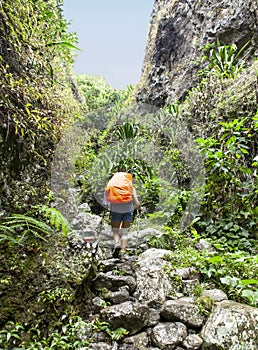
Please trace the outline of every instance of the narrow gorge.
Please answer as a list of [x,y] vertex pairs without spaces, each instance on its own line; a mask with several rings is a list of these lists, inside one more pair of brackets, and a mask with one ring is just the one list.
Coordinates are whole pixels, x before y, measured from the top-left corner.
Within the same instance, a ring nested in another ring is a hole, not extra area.
[[[63,0],[1,0],[0,5],[0,270],[0,349],[17,350],[199,350],[258,350],[258,231],[258,108],[258,0],[155,0],[147,34],[145,52],[140,82],[121,91],[108,86],[104,78],[72,74],[78,40],[75,33],[70,33],[62,11]],[[107,180],[120,167],[133,172],[135,184],[143,209],[141,216],[135,210],[129,236],[125,260],[112,258],[113,241],[108,207],[103,203],[103,193]]]

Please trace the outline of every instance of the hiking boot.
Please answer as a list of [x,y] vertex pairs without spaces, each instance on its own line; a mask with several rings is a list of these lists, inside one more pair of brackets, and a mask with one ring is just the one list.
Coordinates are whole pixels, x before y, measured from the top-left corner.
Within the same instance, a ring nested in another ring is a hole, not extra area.
[[113,250],[112,257],[118,259],[116,258],[120,258],[120,256],[121,248],[119,244],[116,244]]

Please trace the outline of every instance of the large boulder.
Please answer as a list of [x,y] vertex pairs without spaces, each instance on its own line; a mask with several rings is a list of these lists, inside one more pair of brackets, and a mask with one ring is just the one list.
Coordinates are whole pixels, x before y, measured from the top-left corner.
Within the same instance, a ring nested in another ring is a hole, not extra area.
[[117,328],[122,327],[129,331],[129,334],[133,335],[138,332],[147,325],[148,321],[148,307],[142,304],[137,302],[128,301],[117,305],[108,306],[100,311],[100,320],[109,323],[113,330]]
[[159,231],[151,227],[141,227],[141,223],[139,223],[140,227],[139,228],[141,229],[134,231],[130,231],[128,241],[128,249],[133,249],[133,250],[141,248],[143,250],[149,249],[148,248],[148,241],[150,237],[159,237],[163,234]]
[[201,345],[202,345],[203,341],[197,334],[189,334],[184,340],[182,344],[183,345],[185,349],[191,350],[195,350],[200,349]]
[[151,338],[154,345],[163,350],[173,350],[178,344],[182,342],[185,337],[186,339],[187,333],[187,327],[183,324],[179,322],[171,323],[172,322],[169,322],[165,323],[160,323],[154,327],[151,334]]
[[166,299],[169,294],[174,290],[168,275],[165,271],[164,267],[166,262],[162,257],[167,254],[171,254],[170,250],[157,249],[153,248],[147,250],[139,256],[139,258],[135,266],[135,272],[137,283],[136,289],[134,295],[139,301],[147,303],[150,307],[158,308],[162,306]]
[[128,286],[126,286],[119,288],[119,290],[114,292],[112,292],[108,291],[108,292],[104,294],[105,299],[112,303],[113,304],[119,304],[129,300],[130,298],[130,297],[128,289],[129,289]]
[[218,302],[220,301],[227,300],[228,298],[226,294],[226,293],[219,289],[205,289],[207,290],[203,290],[202,295],[203,299],[205,297]]
[[93,283],[93,285],[96,290],[100,290],[104,288],[106,288],[111,291],[118,291],[121,287],[128,286],[130,293],[134,291],[136,287],[136,283],[135,279],[131,276],[125,276],[117,275],[110,273],[104,274],[106,273],[100,272],[96,277]]
[[257,350],[258,346],[258,309],[250,306],[231,301],[225,300],[218,303],[201,332],[201,336],[204,341],[202,350],[215,349],[223,349],[238,350],[240,349]]
[[148,336],[145,332],[132,336],[125,339],[124,344],[130,344],[134,346],[137,350],[145,350],[149,349],[148,346]]
[[204,322],[205,318],[203,314],[201,314],[199,309],[198,306],[192,303],[186,301],[186,299],[181,299],[183,300],[178,299],[180,300],[167,300],[164,304],[161,312],[161,316],[170,321],[180,321],[189,326],[193,328],[198,328],[202,326]]

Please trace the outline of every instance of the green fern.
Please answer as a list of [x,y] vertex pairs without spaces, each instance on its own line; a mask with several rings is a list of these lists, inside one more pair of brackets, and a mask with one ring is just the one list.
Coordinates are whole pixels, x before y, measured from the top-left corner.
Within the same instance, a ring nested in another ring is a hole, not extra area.
[[[21,238],[20,236],[16,238],[17,237],[13,237],[10,233],[11,230],[6,230],[9,228],[2,225],[0,225],[0,239],[0,243],[6,241],[7,241],[14,244],[23,245],[21,242]],[[8,231],[8,233],[6,234],[1,232],[5,232]]]
[[129,332],[124,328],[122,327],[120,327],[112,331],[111,335],[111,339],[117,341],[123,338],[124,338],[124,336],[128,335]]
[[27,238],[29,234],[31,234],[40,239],[46,241],[48,240],[41,235],[48,235],[52,230],[50,226],[43,222],[37,220],[32,217],[20,214],[16,214],[6,217],[0,225],[0,241],[7,241],[11,243],[22,245]]
[[69,227],[68,223],[66,219],[61,213],[60,211],[55,208],[43,205],[43,206],[38,207],[40,211],[49,221],[51,226],[52,226],[57,230],[61,230],[64,235],[67,235],[69,231]]

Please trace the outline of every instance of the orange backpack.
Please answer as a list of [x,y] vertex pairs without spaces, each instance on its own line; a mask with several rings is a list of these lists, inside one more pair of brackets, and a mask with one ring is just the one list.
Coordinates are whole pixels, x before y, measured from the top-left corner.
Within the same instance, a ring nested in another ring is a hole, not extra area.
[[113,176],[109,181],[106,187],[105,194],[106,192],[106,200],[111,203],[123,203],[132,201],[133,188],[132,181],[132,175],[128,173],[122,172],[118,172],[113,175]]

